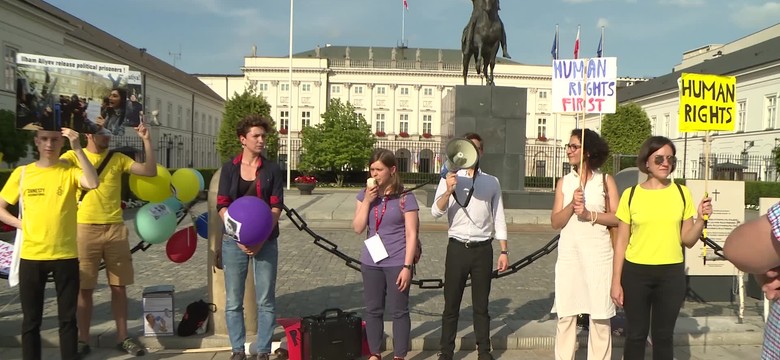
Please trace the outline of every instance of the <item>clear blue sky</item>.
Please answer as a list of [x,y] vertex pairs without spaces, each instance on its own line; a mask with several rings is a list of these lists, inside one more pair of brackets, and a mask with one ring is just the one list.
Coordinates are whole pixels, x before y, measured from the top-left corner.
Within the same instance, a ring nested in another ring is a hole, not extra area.
[[[571,58],[577,25],[581,25],[581,57],[595,57],[601,26],[605,26],[605,56],[617,56],[619,76],[659,76],[667,73],[679,62],[684,51],[705,45],[729,42],[775,24],[780,20],[780,1],[759,0],[503,0],[501,15],[507,31],[509,52],[516,61],[532,64],[545,64],[551,61],[550,52],[556,24],[560,25],[560,53],[562,58]],[[147,48],[149,53],[172,64],[174,57],[168,54],[182,52],[176,67],[191,73],[240,73],[244,55],[249,55],[253,44],[257,46],[259,56],[286,56],[288,52],[289,0],[136,0],[118,5],[95,0],[49,0],[49,2],[139,48]],[[312,49],[317,45],[395,46],[401,36],[402,0],[295,0],[294,53]],[[410,47],[459,49],[461,33],[471,11],[471,0],[407,0],[410,8],[406,17],[406,36]]]

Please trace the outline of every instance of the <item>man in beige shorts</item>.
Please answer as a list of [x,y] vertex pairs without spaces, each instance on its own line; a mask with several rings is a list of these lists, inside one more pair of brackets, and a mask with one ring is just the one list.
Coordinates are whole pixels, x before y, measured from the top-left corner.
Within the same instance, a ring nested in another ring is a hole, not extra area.
[[[136,340],[128,336],[127,325],[127,298],[126,287],[135,281],[127,229],[122,215],[121,200],[121,180],[123,172],[143,176],[157,176],[156,163],[148,129],[141,123],[135,130],[144,143],[145,162],[140,163],[121,153],[110,153],[108,149],[111,136],[109,131],[102,129],[95,134],[86,134],[88,142],[85,153],[88,159],[99,172],[100,186],[82,195],[77,214],[77,234],[80,280],[77,314],[78,328],[78,352],[82,357],[90,352],[89,333],[93,307],[92,295],[97,284],[99,268],[101,261],[105,262],[108,281],[111,292],[111,306],[117,329],[118,349],[136,356],[144,355],[145,350]],[[77,165],[74,153],[70,151],[62,155],[61,159]]]

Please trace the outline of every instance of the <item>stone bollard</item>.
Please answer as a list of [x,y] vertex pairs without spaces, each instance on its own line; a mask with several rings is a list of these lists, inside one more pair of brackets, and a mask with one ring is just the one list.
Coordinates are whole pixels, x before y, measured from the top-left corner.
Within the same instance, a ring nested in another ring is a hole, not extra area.
[[[221,218],[216,210],[216,199],[221,169],[218,169],[214,174],[209,185],[208,198],[208,227],[209,245],[207,267],[210,301],[216,305],[216,311],[210,318],[209,328],[213,330],[213,335],[228,335],[225,319],[225,300],[226,296],[223,271],[215,267],[215,256],[217,245],[221,247],[223,224]],[[253,339],[248,335],[257,333],[257,311],[255,297],[253,271],[248,271],[245,287],[244,305],[244,317],[247,335],[247,339]]]

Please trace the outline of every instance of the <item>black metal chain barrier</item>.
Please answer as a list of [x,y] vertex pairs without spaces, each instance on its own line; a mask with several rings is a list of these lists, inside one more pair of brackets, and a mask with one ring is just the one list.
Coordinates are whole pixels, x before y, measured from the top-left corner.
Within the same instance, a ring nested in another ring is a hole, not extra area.
[[[305,232],[314,238],[314,244],[345,261],[345,265],[355,270],[360,271],[360,261],[346,254],[338,249],[338,245],[314,232],[296,210],[283,206],[285,213],[298,230]],[[492,278],[500,278],[517,272],[542,257],[550,253],[557,248],[560,235],[556,235],[554,238],[540,249],[512,264],[507,271],[500,273],[496,270],[492,270]],[[436,289],[443,288],[444,284],[443,279],[439,278],[437,279],[412,279],[411,284],[417,286],[422,289]],[[466,286],[470,286],[469,282]]]

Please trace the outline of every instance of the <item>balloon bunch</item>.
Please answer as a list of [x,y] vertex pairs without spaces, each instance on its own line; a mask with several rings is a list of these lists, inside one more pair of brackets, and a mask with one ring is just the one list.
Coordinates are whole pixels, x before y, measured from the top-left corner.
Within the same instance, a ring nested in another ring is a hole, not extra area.
[[196,218],[191,215],[194,225],[176,231],[176,227],[190,213],[190,209],[197,201],[198,194],[204,190],[205,184],[203,176],[197,170],[189,168],[179,169],[172,174],[165,168],[157,164],[157,177],[144,177],[131,174],[129,180],[130,190],[140,199],[149,202],[138,210],[134,221],[136,232],[142,241],[149,244],[161,244],[166,242],[166,253],[171,261],[179,263],[186,261],[194,254],[197,242],[196,233],[206,239],[208,234],[206,212]]

